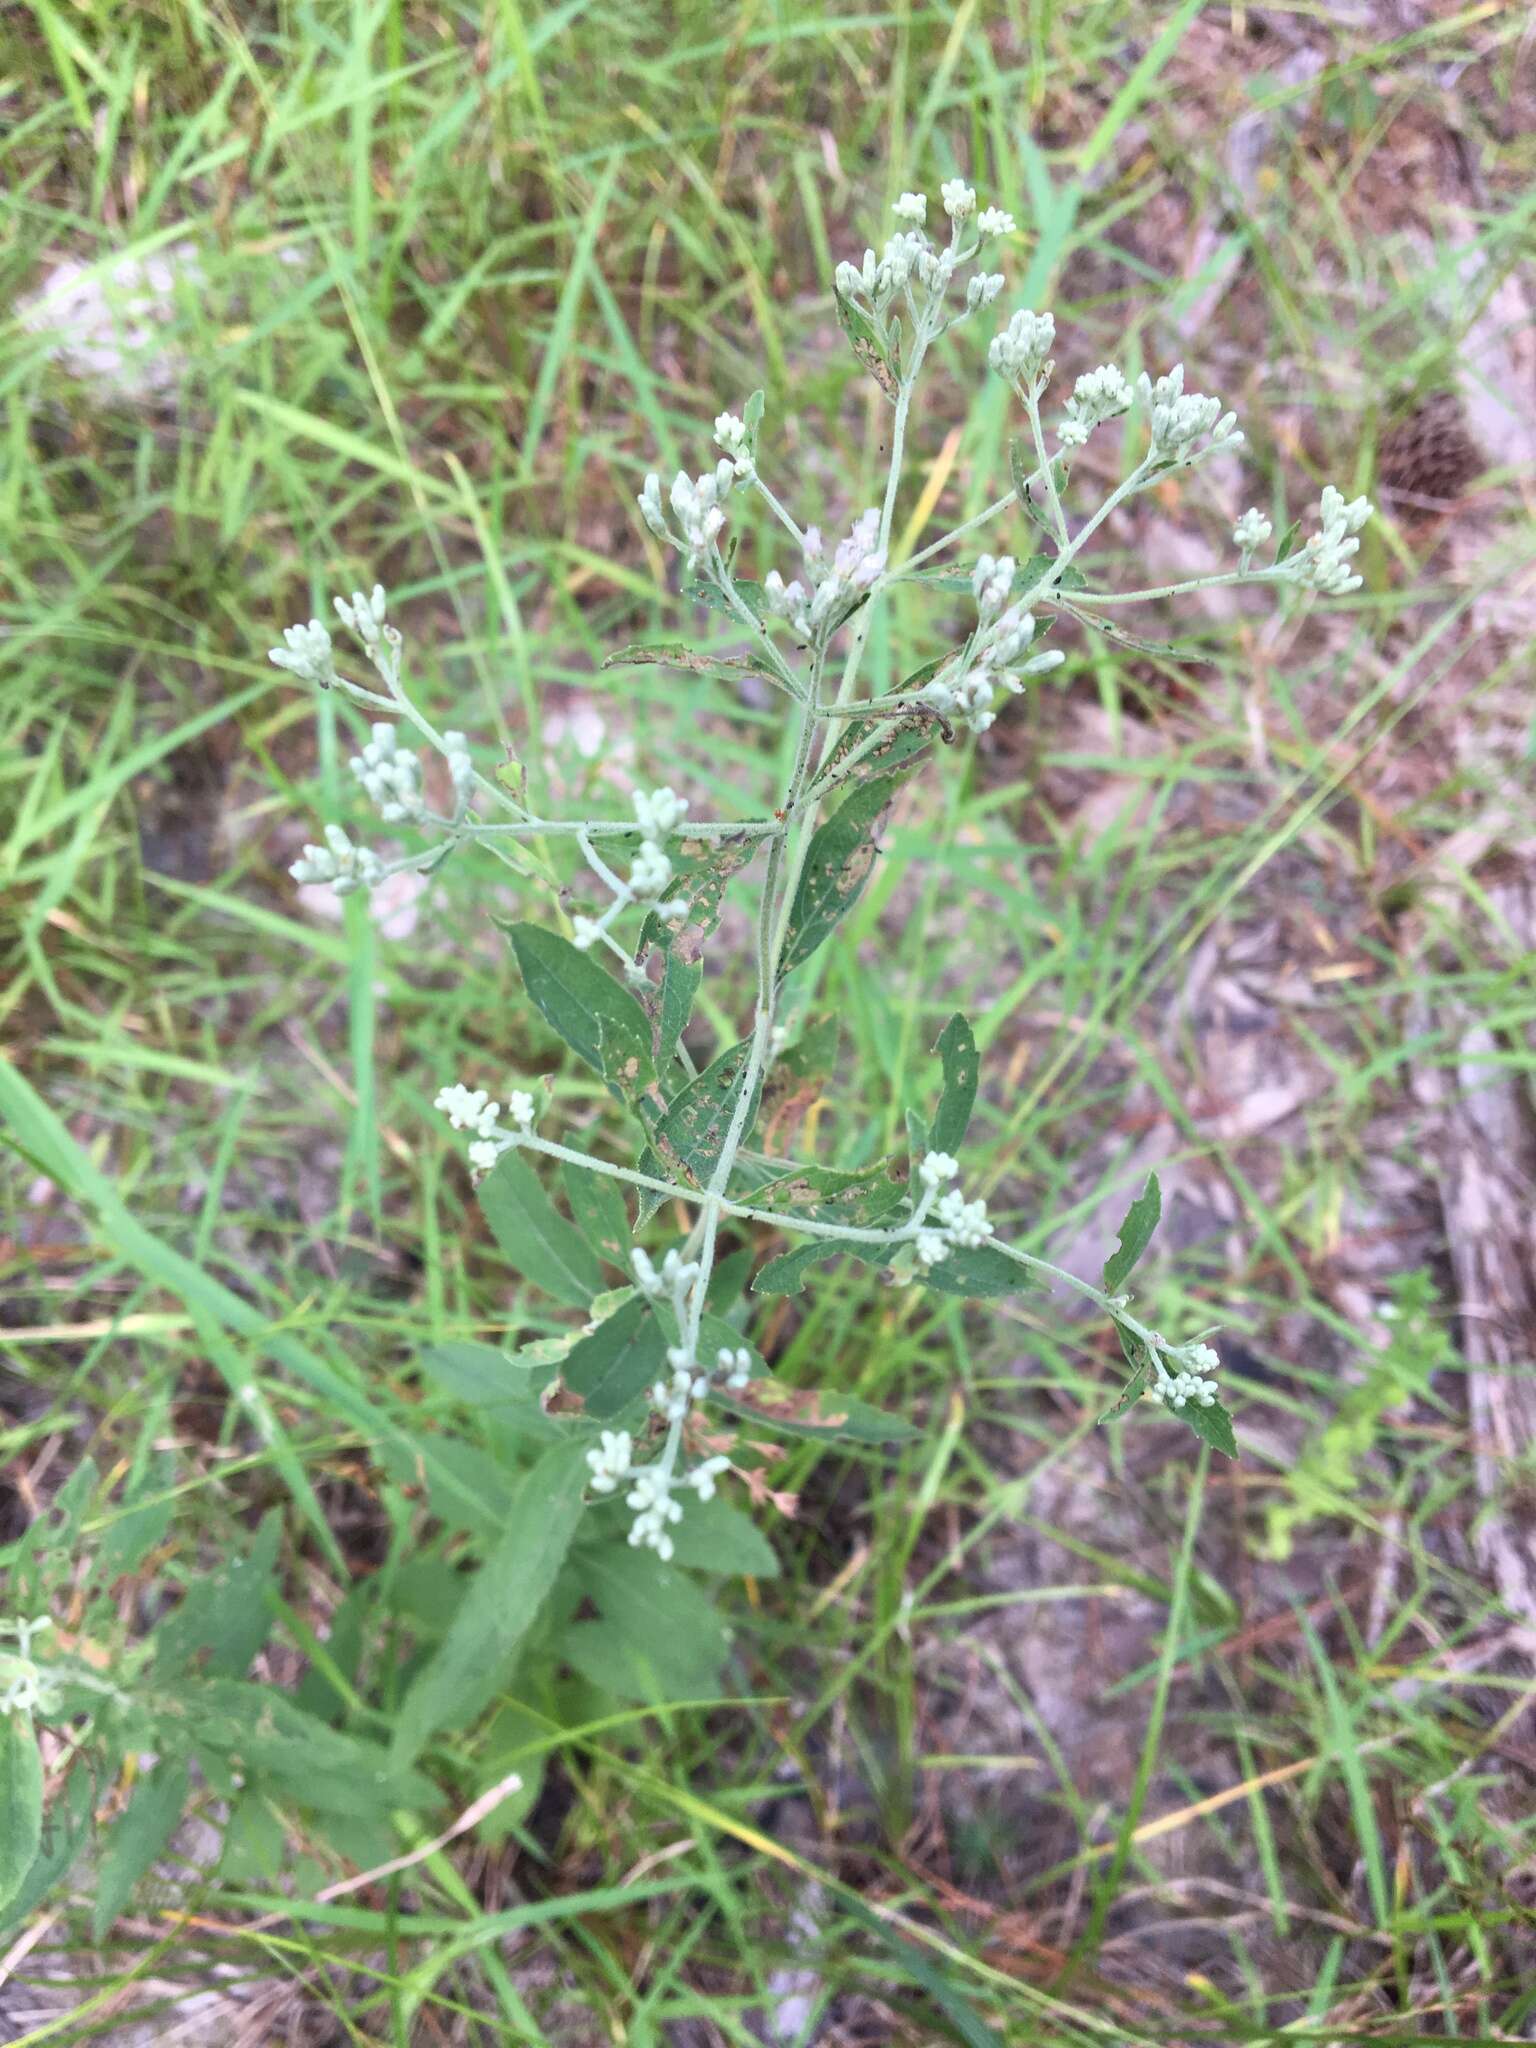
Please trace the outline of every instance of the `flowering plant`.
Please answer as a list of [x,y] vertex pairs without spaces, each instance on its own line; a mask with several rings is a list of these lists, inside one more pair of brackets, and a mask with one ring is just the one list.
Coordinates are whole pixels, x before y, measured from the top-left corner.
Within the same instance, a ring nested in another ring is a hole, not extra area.
[[[935,342],[996,304],[1005,282],[979,259],[1015,222],[955,178],[941,190],[946,233],[930,237],[924,195],[903,193],[892,238],[835,273],[836,312],[853,349],[893,406],[885,491],[832,543],[782,504],[761,464],[762,393],[714,421],[714,467],[645,481],[637,502],[646,528],[683,559],[688,597],[725,615],[744,650],[721,658],[679,646],[629,648],[612,660],[760,678],[788,701],[794,764],[771,816],[700,818],[672,786],[634,792],[631,817],[571,820],[534,816],[520,784],[481,773],[463,733],[437,731],[409,695],[383,589],[335,605],[377,676],[366,685],[341,674],[330,634],[319,620],[289,628],[272,661],[378,716],[351,770],[384,822],[409,828],[426,843],[385,857],[331,824],[291,870],[298,880],[367,891],[402,869],[429,870],[470,842],[529,875],[540,846],[574,846],[604,903],[572,916],[564,932],[520,921],[508,933],[529,1001],[632,1119],[639,1157],[632,1167],[597,1159],[552,1135],[535,1085],[514,1087],[503,1102],[469,1080],[446,1084],[435,1105],[463,1133],[492,1233],[539,1284],[586,1315],[586,1328],[501,1362],[541,1372],[542,1412],[558,1419],[580,1459],[560,1468],[595,1501],[622,1499],[627,1543],[671,1559],[679,1529],[734,1468],[762,1499],[761,1444],[742,1441],[741,1420],[881,1439],[904,1427],[836,1393],[821,1403],[777,1389],[725,1282],[722,1231],[757,1224],[800,1240],[756,1272],[754,1293],[798,1291],[810,1265],[847,1254],[878,1267],[890,1281],[972,1298],[1006,1296],[1046,1275],[1079,1291],[1111,1319],[1132,1372],[1115,1415],[1146,1392],[1217,1449],[1236,1455],[1230,1420],[1217,1392],[1217,1356],[1201,1336],[1173,1342],[1136,1316],[1124,1286],[1159,1221],[1155,1178],[1132,1205],[1098,1287],[1002,1240],[982,1198],[965,1193],[960,1155],[979,1077],[974,1035],[958,1015],[938,1038],[943,1088],[931,1115],[910,1112],[907,1154],[861,1170],[842,1170],[749,1147],[774,1074],[813,1075],[817,1051],[783,1026],[787,985],[852,908],[878,856],[878,834],[904,781],[957,726],[985,733],[1007,700],[1066,657],[1041,643],[1060,617],[1140,646],[1111,620],[1113,608],[1225,583],[1348,593],[1368,503],[1325,489],[1316,533],[1298,546],[1295,526],[1265,562],[1272,522],[1251,508],[1232,527],[1236,566],[1183,584],[1117,591],[1095,589],[1081,564],[1087,545],[1130,497],[1243,441],[1220,400],[1184,390],[1183,367],[1132,382],[1112,363],[1080,375],[1048,424],[1055,325],[1050,313],[1019,310],[989,340],[986,360],[1017,397],[1024,425],[1007,494],[901,560],[891,543],[914,391]],[[756,998],[745,1034],[699,1067],[685,1039],[726,886],[762,859],[753,959]],[[876,607],[896,585],[918,581],[962,599],[971,613],[950,651],[880,695],[863,684],[863,659]],[[1102,427],[1141,408],[1144,443],[1122,479],[1084,519],[1067,512],[1072,459]],[[755,493],[784,534],[794,571],[743,577],[729,533],[733,509]],[[1038,554],[983,553],[959,572],[927,566],[1007,514],[1044,536]],[[682,1207],[692,1224],[658,1259],[635,1239],[665,1202]],[[402,725],[444,758],[451,801],[434,810]],[[575,1223],[557,1211],[527,1162],[560,1161]],[[602,1262],[624,1283],[603,1289]]]

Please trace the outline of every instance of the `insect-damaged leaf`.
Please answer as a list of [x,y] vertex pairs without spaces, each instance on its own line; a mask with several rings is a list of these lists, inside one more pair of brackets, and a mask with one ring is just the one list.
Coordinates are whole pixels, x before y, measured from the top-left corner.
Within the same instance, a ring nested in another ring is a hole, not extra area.
[[884,394],[894,402],[899,392],[897,366],[892,359],[892,350],[868,317],[840,292],[835,292],[838,319],[859,362],[872,375]]
[[848,1170],[808,1165],[769,1181],[751,1192],[753,1207],[808,1214],[818,1220],[865,1226],[879,1223],[904,1205],[909,1176],[906,1160],[893,1155],[868,1167]]
[[972,1029],[965,1017],[957,1012],[947,1023],[934,1046],[943,1064],[943,1089],[928,1138],[929,1148],[952,1155],[958,1154],[967,1130],[975,1099],[979,1076],[979,1059]]
[[600,1258],[628,1272],[630,1233],[627,1210],[617,1179],[578,1167],[574,1161],[565,1162],[561,1176],[572,1214],[583,1237]]
[[940,1292],[970,1299],[996,1298],[1022,1292],[1033,1285],[1025,1270],[995,1245],[985,1243],[975,1246],[953,1246],[941,1262],[927,1269],[919,1268],[913,1276],[915,1280]]
[[882,1264],[884,1247],[825,1237],[815,1237],[768,1261],[753,1280],[753,1293],[784,1294],[797,1293],[802,1290],[811,1267],[825,1261],[851,1255],[871,1263]]
[[1080,625],[1100,634],[1114,643],[1130,650],[1187,664],[1209,664],[1214,658],[1189,642],[1156,641],[1133,633],[1112,620],[1063,602],[1061,608]]
[[641,935],[641,951],[653,944],[677,952],[691,965],[699,960],[704,942],[718,925],[723,897],[731,878],[751,861],[762,843],[759,838],[744,836],[707,840],[685,836],[668,848],[674,871],[667,886],[670,898],[683,900],[689,906],[681,916],[664,920],[654,911],[648,914]]
[[[706,1186],[718,1163],[741,1098],[750,1063],[751,1040],[744,1040],[723,1054],[679,1091],[663,1113],[651,1120],[651,1148],[641,1170],[666,1176],[694,1187]],[[752,1129],[762,1089],[760,1075],[753,1098],[738,1134],[743,1141]],[[642,1195],[640,1221],[655,1213],[661,1198],[653,1193]]]
[[619,1096],[634,1099],[654,1078],[651,1026],[639,1002],[593,958],[559,935],[527,922],[506,927],[530,998],[560,1038],[601,1074]]
[[[782,681],[748,657],[700,652],[681,641],[650,644],[635,643],[606,657],[601,666],[605,670],[619,666],[666,666],[697,674],[719,676],[729,680],[750,674],[783,688]],[[692,586],[691,594],[700,595],[711,586]]]
[[1151,1241],[1161,1215],[1160,1185],[1155,1174],[1149,1174],[1143,1190],[1133,1203],[1120,1228],[1118,1248],[1106,1262],[1103,1275],[1106,1293],[1117,1294]]
[[781,977],[799,966],[817,950],[861,894],[878,856],[875,837],[901,785],[901,775],[888,775],[857,788],[814,834],[792,906],[780,970]]

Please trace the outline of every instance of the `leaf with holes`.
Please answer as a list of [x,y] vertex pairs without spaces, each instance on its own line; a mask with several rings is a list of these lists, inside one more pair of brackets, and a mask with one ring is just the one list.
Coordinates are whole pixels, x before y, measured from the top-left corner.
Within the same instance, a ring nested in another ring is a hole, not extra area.
[[[650,1120],[651,1149],[663,1175],[696,1188],[707,1186],[724,1149],[726,1138],[740,1105],[750,1063],[751,1041],[745,1039],[722,1055],[678,1092],[663,1114]],[[739,1130],[743,1141],[750,1133],[755,1119],[762,1079]],[[643,1196],[641,1221],[654,1212],[662,1198],[652,1193]],[[642,1162],[642,1171],[655,1173],[655,1166]]]
[[859,1398],[828,1389],[794,1389],[767,1378],[736,1392],[721,1392],[720,1405],[749,1420],[764,1423],[780,1433],[809,1438],[836,1438],[870,1445],[908,1440],[920,1434],[912,1424],[885,1413]]
[[945,1026],[934,1047],[942,1063],[943,1089],[928,1137],[930,1149],[957,1156],[963,1144],[974,1105],[979,1077],[979,1058],[973,1032],[964,1015],[956,1013]]
[[835,814],[818,828],[812,839],[791,910],[780,968],[781,978],[810,958],[859,898],[879,855],[875,837],[887,816],[903,779],[899,774],[878,779],[854,790]]

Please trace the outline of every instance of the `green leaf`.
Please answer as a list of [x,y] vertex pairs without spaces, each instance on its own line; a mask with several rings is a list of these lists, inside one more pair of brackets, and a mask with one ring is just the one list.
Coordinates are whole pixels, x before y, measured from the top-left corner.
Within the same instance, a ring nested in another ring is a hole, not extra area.
[[671,1529],[675,1564],[716,1576],[777,1577],[780,1567],[773,1548],[752,1519],[718,1495],[706,1502],[689,1501],[682,1520]]
[[456,1339],[426,1348],[419,1358],[420,1370],[444,1393],[462,1405],[479,1410],[513,1407],[535,1402],[547,1376],[510,1357],[494,1346]]
[[628,1273],[631,1236],[628,1215],[620,1183],[610,1175],[585,1170],[571,1160],[563,1164],[562,1177],[566,1195],[576,1224],[592,1250],[602,1259]]
[[592,1333],[581,1338],[566,1356],[560,1373],[565,1387],[582,1397],[586,1416],[603,1421],[622,1412],[655,1381],[664,1363],[665,1338],[647,1298],[635,1294]]
[[[721,590],[713,584],[700,579],[683,586],[683,596],[723,615],[740,625],[739,615]],[[731,577],[732,589],[761,624],[768,616],[762,584],[756,580]]]
[[1132,1376],[1115,1402],[1098,1417],[1099,1426],[1118,1417],[1129,1410],[1141,1398],[1150,1369],[1148,1361],[1143,1357],[1140,1363],[1136,1364]]
[[781,978],[810,958],[855,903],[869,877],[878,854],[874,839],[901,785],[901,775],[885,776],[855,789],[835,814],[814,833],[791,909],[780,971]]
[[529,1164],[515,1151],[507,1151],[480,1184],[477,1198],[500,1250],[512,1266],[559,1301],[584,1308],[603,1285],[597,1260],[576,1228],[559,1215]]
[[802,1291],[811,1266],[849,1255],[865,1260],[873,1259],[876,1248],[855,1242],[823,1237],[815,1237],[768,1261],[753,1280],[753,1293],[790,1294]]
[[[629,1646],[643,1670],[648,1665],[661,1687],[650,1687],[650,1697],[713,1697],[729,1643],[713,1597],[683,1572],[649,1552],[620,1540],[589,1551],[581,1560],[585,1588],[603,1618]],[[692,1509],[685,1507],[684,1523]]]
[[587,1468],[582,1445],[561,1443],[548,1450],[522,1479],[500,1539],[476,1573],[440,1647],[415,1676],[398,1711],[391,1755],[398,1765],[411,1762],[435,1733],[448,1725],[464,1727],[506,1683],[517,1652],[559,1573],[583,1512],[582,1487]]
[[755,449],[757,436],[765,408],[765,393],[761,388],[751,394],[744,406],[742,416],[749,443]]
[[711,1659],[683,1635],[662,1635],[640,1640],[611,1616],[575,1622],[560,1632],[559,1656],[601,1693],[617,1700],[644,1706],[683,1702],[708,1702],[720,1697],[719,1660]]
[[1182,1410],[1167,1411],[1187,1423],[1198,1437],[1225,1456],[1236,1460],[1239,1455],[1230,1412],[1218,1401],[1207,1407],[1191,1402]]
[[[721,1055],[681,1089],[651,1127],[651,1146],[665,1176],[695,1188],[707,1185],[719,1161],[746,1083],[750,1063],[751,1041],[745,1039]],[[761,1076],[740,1132],[743,1140],[749,1135],[755,1121],[761,1090]],[[641,1221],[655,1212],[663,1197],[651,1193],[641,1200]],[[643,1162],[642,1170],[655,1171]]]
[[1208,664],[1214,659],[1191,642],[1178,642],[1154,640],[1134,633],[1114,620],[1063,601],[1061,608],[1080,625],[1132,651],[1188,665]]
[[954,1246],[942,1261],[929,1268],[918,1267],[913,1280],[943,1293],[971,1299],[998,1298],[1025,1291],[1033,1285],[1026,1270],[995,1245],[984,1243],[977,1246]]
[[738,1392],[722,1391],[717,1397],[723,1407],[753,1422],[765,1425],[782,1434],[813,1439],[836,1439],[869,1444],[911,1439],[920,1433],[906,1421],[880,1411],[858,1397],[827,1389],[794,1389],[774,1379],[763,1379]]
[[44,1780],[40,1754],[29,1716],[19,1710],[0,1715],[0,1910],[19,1892],[40,1849]]
[[154,1634],[154,1664],[157,1675],[168,1678],[195,1664],[204,1675],[242,1678],[266,1642],[274,1618],[267,1598],[277,1585],[276,1565],[282,1530],[282,1516],[275,1507],[265,1516],[248,1550],[216,1571],[193,1578],[178,1607],[160,1623]]
[[1298,518],[1289,525],[1283,534],[1277,548],[1275,560],[1277,564],[1286,560],[1295,549],[1303,521]]
[[507,928],[528,995],[558,1036],[625,1098],[634,1098],[654,1080],[650,1025],[639,1002],[592,957],[562,937],[530,923],[516,923]]
[[123,1814],[109,1836],[98,1873],[92,1909],[92,1932],[97,1945],[101,1944],[141,1878],[165,1848],[183,1812],[190,1787],[190,1771],[184,1760],[161,1759],[136,1785]]
[[1155,1174],[1149,1174],[1143,1190],[1133,1203],[1120,1228],[1118,1249],[1106,1262],[1103,1273],[1104,1290],[1111,1295],[1118,1294],[1152,1239],[1161,1215],[1160,1185]]
[[979,1058],[972,1029],[963,1015],[957,1013],[947,1022],[934,1048],[942,1059],[943,1089],[928,1139],[929,1148],[955,1156],[960,1152],[974,1105],[979,1076]]
[[656,1032],[655,1056],[658,1075],[666,1075],[688,1024],[702,979],[703,970],[700,961],[686,959],[682,945],[666,943],[660,995],[655,1002]]
[[[692,673],[737,677],[744,674],[755,675],[782,688],[782,682],[748,657],[702,653],[683,642],[632,644],[606,657],[601,665],[604,670],[618,666],[668,666]],[[711,586],[694,585],[688,594],[697,596],[710,589],[718,599],[719,593]],[[761,598],[753,608],[761,613]],[[753,591],[759,591],[761,586],[751,585]]]
[[291,1698],[269,1684],[221,1678],[185,1687],[162,1707],[161,1731],[192,1751],[214,1782],[227,1784],[236,1773],[247,1781],[262,1780],[273,1793],[301,1807],[344,1817],[387,1816],[395,1807],[430,1808],[439,1798],[430,1782],[378,1744],[329,1725],[298,1707]]

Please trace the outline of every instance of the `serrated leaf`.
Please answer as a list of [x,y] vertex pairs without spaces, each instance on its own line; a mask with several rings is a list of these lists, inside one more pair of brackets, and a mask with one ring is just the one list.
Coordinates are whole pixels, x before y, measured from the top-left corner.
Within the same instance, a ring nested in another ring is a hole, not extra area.
[[972,1029],[963,1015],[955,1013],[941,1032],[935,1048],[942,1062],[943,1086],[940,1100],[928,1137],[929,1148],[955,1156],[960,1152],[973,1109],[979,1077],[979,1057]]
[[478,1201],[498,1246],[512,1267],[558,1300],[572,1306],[586,1307],[603,1285],[597,1260],[578,1230],[559,1214],[528,1163],[515,1151],[507,1151],[478,1186]]
[[1224,1455],[1235,1460],[1239,1455],[1230,1412],[1218,1401],[1207,1407],[1191,1402],[1182,1410],[1167,1411],[1187,1423],[1198,1437]]
[[604,1261],[628,1272],[631,1237],[628,1215],[620,1183],[610,1175],[586,1170],[569,1160],[562,1167],[563,1186],[576,1225],[592,1250]]
[[546,1451],[521,1479],[501,1537],[475,1575],[440,1647],[417,1672],[398,1711],[391,1755],[397,1764],[409,1764],[440,1728],[466,1726],[506,1681],[523,1638],[532,1625],[561,1568],[583,1512],[582,1488],[587,1469],[582,1445],[561,1443]]
[[874,1248],[855,1242],[830,1238],[815,1237],[768,1261],[751,1284],[753,1293],[788,1294],[801,1292],[811,1267],[828,1260],[850,1255],[863,1259],[872,1258]]
[[1132,1204],[1120,1228],[1118,1248],[1106,1262],[1103,1272],[1104,1288],[1107,1294],[1116,1295],[1144,1253],[1154,1234],[1161,1216],[1161,1195],[1159,1183],[1155,1174],[1150,1174],[1141,1193]]
[[190,1772],[183,1760],[161,1759],[136,1785],[125,1810],[108,1837],[97,1875],[92,1911],[92,1933],[97,1945],[101,1944],[141,1878],[163,1852],[183,1812],[190,1787]]
[[0,1714],[0,1910],[19,1892],[40,1849],[44,1778],[40,1754],[29,1716],[18,1710]]
[[855,789],[833,816],[818,828],[812,839],[791,909],[780,967],[781,978],[809,959],[859,898],[879,855],[874,839],[901,785],[900,775],[881,778]]
[[954,1246],[942,1261],[926,1269],[919,1267],[913,1275],[914,1281],[950,1295],[974,1299],[997,1298],[1025,1291],[1033,1285],[1026,1270],[995,1245],[984,1243],[977,1246]]
[[632,1100],[654,1080],[651,1027],[639,1002],[592,957],[557,934],[530,923],[516,923],[507,928],[528,995],[555,1032],[585,1062],[596,1069],[621,1097]]
[[636,1294],[591,1333],[581,1338],[568,1353],[561,1367],[562,1384],[583,1399],[585,1415],[596,1420],[606,1420],[626,1409],[656,1379],[664,1364],[665,1338],[647,1299]]
[[847,1441],[874,1444],[911,1439],[919,1432],[904,1420],[878,1410],[860,1398],[827,1389],[794,1389],[772,1379],[763,1379],[738,1392],[722,1391],[717,1397],[723,1407],[754,1422],[763,1423],[784,1434],[816,1439],[839,1438]]

